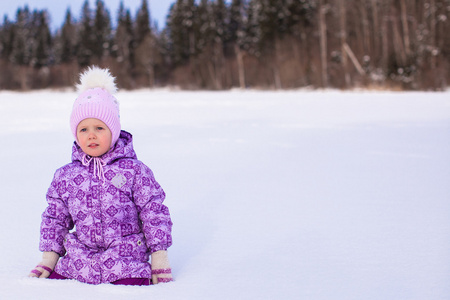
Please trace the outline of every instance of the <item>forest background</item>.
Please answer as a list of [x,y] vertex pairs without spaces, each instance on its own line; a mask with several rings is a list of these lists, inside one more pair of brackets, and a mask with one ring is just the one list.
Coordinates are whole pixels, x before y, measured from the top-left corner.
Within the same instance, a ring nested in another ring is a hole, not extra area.
[[360,88],[402,90],[446,90],[450,81],[450,0],[213,0],[176,0],[171,6],[164,26],[160,28],[152,23],[148,2],[144,0],[136,14],[132,15],[122,2],[116,16],[112,16],[102,0],[97,0],[93,8],[85,1],[77,18],[68,8],[63,26],[52,33],[49,27],[49,13],[45,10],[30,10],[27,6],[18,8],[14,21],[5,16],[0,29],[0,89],[24,90],[73,86],[80,71],[92,64],[110,68],[117,77],[118,87],[126,89],[173,86],[185,89],[199,89],[220,90],[236,88],[274,89],[315,88],[334,88],[343,89]]

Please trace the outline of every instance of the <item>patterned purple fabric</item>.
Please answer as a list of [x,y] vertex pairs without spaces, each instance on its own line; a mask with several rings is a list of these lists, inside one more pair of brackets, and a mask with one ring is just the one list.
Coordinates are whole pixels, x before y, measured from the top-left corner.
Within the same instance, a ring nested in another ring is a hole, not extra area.
[[[144,286],[151,285],[150,279],[148,278],[125,278],[127,279],[122,279],[111,283],[114,285],[135,285]],[[55,272],[53,272],[49,275],[48,279],[65,280],[69,279]]]
[[120,137],[113,150],[100,157],[106,164],[103,168],[105,181],[100,180],[94,175],[92,162],[87,168],[81,162],[83,153],[80,147],[74,143],[71,163],[57,170],[47,193],[48,206],[42,216],[40,243],[40,251],[55,251],[62,256],[56,266],[55,271],[65,277],[92,284],[111,282],[127,278],[151,278],[151,267],[148,261],[150,253],[161,250],[166,250],[172,243],[171,231],[172,225],[168,208],[163,203],[166,194],[155,180],[152,171],[137,159],[132,143],[132,135],[122,130]]

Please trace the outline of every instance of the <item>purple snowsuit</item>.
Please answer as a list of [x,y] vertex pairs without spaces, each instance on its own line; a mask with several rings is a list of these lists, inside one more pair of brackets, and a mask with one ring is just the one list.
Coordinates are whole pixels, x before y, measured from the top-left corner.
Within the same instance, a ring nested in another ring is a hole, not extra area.
[[114,148],[101,157],[104,179],[99,179],[98,173],[94,175],[94,159],[88,165],[85,154],[75,142],[73,147],[72,162],[57,170],[47,193],[48,206],[42,216],[40,243],[40,251],[54,251],[62,256],[55,268],[55,272],[65,277],[92,284],[108,283],[127,278],[151,278],[151,267],[148,261],[150,253],[161,250],[166,250],[172,243],[171,230],[172,224],[168,208],[162,204],[166,194],[155,180],[152,171],[137,159],[132,143],[132,135],[123,130]]

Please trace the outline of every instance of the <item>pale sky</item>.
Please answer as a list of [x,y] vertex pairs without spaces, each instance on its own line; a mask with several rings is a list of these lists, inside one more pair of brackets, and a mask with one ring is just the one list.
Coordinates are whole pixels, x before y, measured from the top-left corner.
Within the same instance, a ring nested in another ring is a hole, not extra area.
[[[3,23],[4,16],[7,15],[10,21],[15,21],[17,9],[27,4],[31,12],[35,9],[47,9],[50,15],[50,26],[52,31],[62,27],[67,8],[70,7],[73,18],[79,19],[83,5],[86,0],[17,0],[15,1],[2,1],[0,8],[0,23]],[[148,0],[152,22],[157,21],[160,29],[164,27],[167,14],[172,3],[173,3],[177,0]],[[120,3],[121,0],[104,0],[105,5],[109,11],[114,25],[117,19],[117,14]],[[133,18],[135,18],[137,10],[142,5],[142,0],[123,0],[124,6],[129,9]],[[95,9],[95,0],[89,0],[90,8]]]

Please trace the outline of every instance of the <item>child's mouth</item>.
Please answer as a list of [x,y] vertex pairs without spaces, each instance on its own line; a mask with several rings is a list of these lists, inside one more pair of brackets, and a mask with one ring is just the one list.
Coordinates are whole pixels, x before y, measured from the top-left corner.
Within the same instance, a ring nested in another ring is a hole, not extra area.
[[98,144],[91,144],[87,146],[90,148],[95,148],[99,146]]

